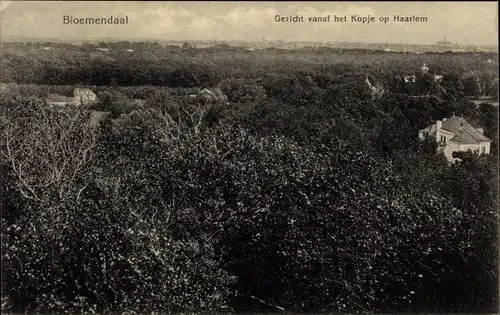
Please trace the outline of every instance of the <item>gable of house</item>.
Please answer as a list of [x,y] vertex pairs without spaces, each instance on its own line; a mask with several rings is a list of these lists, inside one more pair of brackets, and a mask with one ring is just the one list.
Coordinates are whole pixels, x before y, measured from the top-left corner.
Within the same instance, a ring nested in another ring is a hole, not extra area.
[[198,95],[201,96],[207,97],[211,97],[211,98],[215,97],[213,92],[209,89],[205,88],[201,90]]
[[74,93],[74,104],[80,104],[80,102],[84,102],[82,103],[87,104],[89,103],[97,100],[97,98],[96,94],[89,89],[87,88],[75,88]]
[[210,100],[215,101],[226,101],[227,103],[228,98],[221,90],[220,88],[215,88],[211,89],[205,88],[198,93],[198,97],[203,97]]
[[451,141],[467,144],[471,144],[476,143],[487,141],[492,141],[488,137],[484,136],[478,129],[474,127],[466,120],[460,117],[454,116],[442,122],[442,129],[455,133],[455,137],[452,138]]
[[425,135],[434,136],[436,135],[437,127],[436,129],[436,124],[433,124],[423,129],[419,130],[419,134],[422,139],[423,137],[424,139]]
[[[454,116],[450,118],[442,121],[440,130],[455,135],[449,140],[461,144],[477,144],[483,142],[491,142],[492,140],[485,136],[481,133],[482,128],[476,128],[471,125],[468,121],[460,117]],[[436,123],[419,131],[420,138],[423,138],[425,134],[432,136],[436,136],[437,130]]]
[[89,89],[85,88],[75,88],[74,92],[74,96],[78,96],[83,98],[94,99],[96,96],[96,94]]

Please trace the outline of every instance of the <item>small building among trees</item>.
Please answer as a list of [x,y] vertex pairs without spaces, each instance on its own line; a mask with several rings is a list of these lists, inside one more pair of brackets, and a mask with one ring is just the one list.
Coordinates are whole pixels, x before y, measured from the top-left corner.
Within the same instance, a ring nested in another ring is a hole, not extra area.
[[222,90],[218,87],[214,87],[216,88],[204,88],[200,90],[197,94],[191,94],[189,98],[194,99],[202,102],[215,103],[221,102],[222,103],[228,103],[228,96],[222,92]]
[[466,119],[454,115],[448,119],[437,120],[436,123],[429,126],[419,131],[419,138],[424,141],[427,136],[435,138],[438,144],[438,152],[442,152],[449,161],[454,161],[457,159],[453,157],[453,152],[477,151],[480,154],[490,154],[490,145],[492,140],[483,135],[484,131],[483,128],[474,128]]
[[74,99],[73,102],[76,105],[81,105],[79,104],[88,105],[97,101],[97,96],[94,92],[87,88],[75,88],[73,96]]
[[56,106],[77,105],[89,105],[98,101],[97,96],[94,92],[87,88],[75,88],[73,93],[73,97],[66,96],[57,94],[50,94],[46,100],[48,105]]

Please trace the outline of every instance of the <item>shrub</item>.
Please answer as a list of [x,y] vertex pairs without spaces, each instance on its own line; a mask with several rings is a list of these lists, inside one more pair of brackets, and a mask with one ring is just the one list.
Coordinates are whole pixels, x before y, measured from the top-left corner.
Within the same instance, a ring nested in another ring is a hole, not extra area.
[[[133,172],[118,163],[111,167],[111,158],[106,158],[107,148],[93,145],[99,130],[90,128],[86,120],[90,114],[85,109],[73,108],[52,110],[34,101],[28,101],[9,109],[2,119],[2,151],[5,155],[1,165],[6,170],[2,190],[9,192],[5,201],[7,206],[2,214],[2,292],[7,293],[13,312],[114,312],[118,311],[219,312],[225,310],[231,277],[221,269],[211,239],[207,237],[194,239],[181,233],[174,234],[176,223],[176,207],[160,194],[157,185],[169,181],[169,177],[154,181],[158,155],[148,155],[151,163],[135,160]],[[149,181],[141,181],[141,172]]]

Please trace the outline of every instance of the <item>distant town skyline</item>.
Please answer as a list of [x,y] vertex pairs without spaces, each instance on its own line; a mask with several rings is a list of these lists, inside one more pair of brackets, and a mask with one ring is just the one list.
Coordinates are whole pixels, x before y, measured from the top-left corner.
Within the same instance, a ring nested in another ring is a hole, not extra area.
[[[143,1],[139,2],[103,1],[15,1],[9,2],[2,1],[0,8],[0,35],[2,39],[19,38],[56,39],[70,38],[74,40],[99,39],[125,40],[142,38],[150,40],[180,41],[184,40],[247,41],[259,41],[264,38],[270,41],[337,42],[384,43],[426,45],[436,44],[444,39],[462,45],[479,45],[498,46],[498,4],[494,2],[330,2],[188,2],[177,1],[167,2]],[[63,24],[63,16],[67,16],[76,22],[111,17],[120,18],[127,17],[128,24]],[[425,17],[427,22],[396,22],[392,19],[395,15],[406,17]],[[305,22],[282,22],[276,16],[286,18],[296,16],[304,17]],[[307,22],[309,16],[331,18],[331,22]],[[333,22],[334,16],[347,18],[348,22]],[[371,23],[355,22],[351,16],[365,19]],[[390,20],[385,23],[380,21],[384,16]]]

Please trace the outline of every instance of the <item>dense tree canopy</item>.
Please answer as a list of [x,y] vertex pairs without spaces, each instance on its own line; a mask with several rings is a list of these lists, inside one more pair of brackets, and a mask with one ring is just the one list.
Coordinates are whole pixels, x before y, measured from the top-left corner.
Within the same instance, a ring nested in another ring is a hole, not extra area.
[[[486,103],[477,106],[465,97],[490,90],[497,75],[489,66],[466,54],[434,54],[424,55],[326,51],[275,51],[242,52],[225,46],[206,50],[124,42],[100,44],[110,52],[96,51],[94,45],[60,47],[49,52],[36,45],[9,46],[2,54],[2,80],[9,83],[0,91],[2,239],[2,309],[14,312],[64,313],[169,312],[195,313],[274,312],[310,313],[325,312],[477,312],[494,313],[498,311],[498,267],[498,108]],[[417,140],[418,132],[435,120],[461,114],[493,140],[491,157],[462,152],[458,163],[450,164],[436,149],[436,139]],[[71,96],[75,85],[91,87],[100,100],[91,107],[49,107],[44,100],[52,93]],[[203,87],[220,87],[230,102],[189,102],[190,96]],[[429,75],[418,75],[414,86],[395,81],[396,75],[416,73],[424,57],[429,68],[444,76],[441,83]],[[92,110],[108,111],[112,114],[95,127],[88,122]],[[385,87],[384,97],[372,98],[365,79]]]

